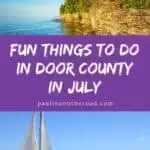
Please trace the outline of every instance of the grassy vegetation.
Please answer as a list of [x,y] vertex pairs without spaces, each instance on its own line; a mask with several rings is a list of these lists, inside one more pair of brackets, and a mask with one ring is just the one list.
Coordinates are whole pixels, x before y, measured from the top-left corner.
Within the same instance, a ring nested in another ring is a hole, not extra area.
[[149,9],[150,7],[150,0],[123,0],[123,7],[125,8],[129,8],[142,9]]

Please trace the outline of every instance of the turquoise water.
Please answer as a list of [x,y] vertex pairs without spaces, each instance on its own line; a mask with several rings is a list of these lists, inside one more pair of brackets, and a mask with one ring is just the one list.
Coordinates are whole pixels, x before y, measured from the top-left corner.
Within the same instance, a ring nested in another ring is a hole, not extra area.
[[12,18],[0,17],[0,35],[62,35],[64,34],[63,25],[58,19],[47,19],[43,20],[31,19],[25,20],[27,19],[20,19]]

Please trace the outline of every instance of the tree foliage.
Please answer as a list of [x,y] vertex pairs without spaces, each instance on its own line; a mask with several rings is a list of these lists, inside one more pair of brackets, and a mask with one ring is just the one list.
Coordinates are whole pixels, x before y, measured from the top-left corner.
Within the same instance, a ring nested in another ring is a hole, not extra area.
[[61,14],[68,13],[84,12],[87,12],[92,4],[92,0],[65,0],[64,4],[62,4],[60,8],[60,12]]

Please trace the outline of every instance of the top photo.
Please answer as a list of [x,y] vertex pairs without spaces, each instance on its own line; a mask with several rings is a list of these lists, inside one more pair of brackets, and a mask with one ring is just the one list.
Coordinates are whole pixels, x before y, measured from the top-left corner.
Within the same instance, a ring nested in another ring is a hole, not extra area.
[[0,0],[0,35],[82,35],[84,36],[93,35],[150,35],[150,0]]

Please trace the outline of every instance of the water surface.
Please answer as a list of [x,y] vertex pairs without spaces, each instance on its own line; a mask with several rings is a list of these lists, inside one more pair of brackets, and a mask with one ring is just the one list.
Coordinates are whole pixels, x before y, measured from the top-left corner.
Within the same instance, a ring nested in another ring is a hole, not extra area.
[[57,19],[18,19],[14,17],[0,17],[0,35],[63,35],[64,33],[63,25],[62,22]]

